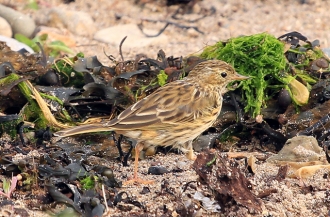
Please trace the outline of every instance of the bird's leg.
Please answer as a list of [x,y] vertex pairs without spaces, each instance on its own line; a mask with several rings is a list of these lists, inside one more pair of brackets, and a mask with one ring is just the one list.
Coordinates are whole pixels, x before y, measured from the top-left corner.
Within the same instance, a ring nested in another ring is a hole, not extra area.
[[189,141],[188,144],[188,151],[186,155],[186,157],[190,160],[196,160],[197,157],[194,153],[192,145],[192,141]]
[[127,185],[133,183],[150,184],[151,184],[155,181],[151,180],[145,180],[138,178],[138,164],[139,154],[141,150],[142,150],[144,146],[143,143],[138,143],[135,148],[135,156],[134,171],[134,175],[133,179],[129,180],[125,182],[124,181],[124,185]]

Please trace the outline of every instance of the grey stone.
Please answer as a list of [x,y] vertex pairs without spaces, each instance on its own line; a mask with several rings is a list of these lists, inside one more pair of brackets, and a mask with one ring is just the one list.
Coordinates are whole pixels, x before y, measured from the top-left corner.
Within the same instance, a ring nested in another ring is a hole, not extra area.
[[165,167],[159,166],[151,166],[150,168],[149,166],[148,173],[148,174],[157,175],[161,175],[169,172]]
[[58,8],[54,8],[49,11],[47,25],[51,27],[55,27],[61,29],[61,28],[65,28],[74,33],[81,36],[91,36],[95,34],[96,28],[93,20],[89,14],[85,12],[77,11],[69,11]]
[[317,141],[314,137],[310,136],[297,136],[287,140],[287,141],[281,150],[278,154],[267,159],[267,162],[273,163],[274,162],[281,161],[302,162],[318,161],[319,160],[324,156],[324,152],[322,148],[319,146]]
[[[136,24],[126,24],[122,25],[119,25],[100,30],[95,33],[94,38],[95,39],[99,41],[112,44],[118,47],[120,43],[125,36],[127,36],[127,37],[123,45],[124,48],[133,48],[144,47],[149,45],[153,45],[162,43],[163,44],[167,42],[168,41],[168,37],[163,34],[159,36],[155,37],[146,37],[137,26]],[[157,33],[157,31],[148,31],[148,34],[153,34]]]
[[215,140],[219,135],[220,134],[209,134],[205,135],[201,135],[194,140],[192,144],[193,145],[193,149],[197,152],[200,152],[204,150],[209,150],[207,149],[213,148],[213,147]]
[[323,48],[322,50],[329,58],[330,56],[330,48]]
[[26,37],[30,37],[34,33],[36,26],[34,20],[28,16],[10,8],[0,4],[0,17],[3,17],[10,25],[14,34],[18,33],[21,34],[25,35]]

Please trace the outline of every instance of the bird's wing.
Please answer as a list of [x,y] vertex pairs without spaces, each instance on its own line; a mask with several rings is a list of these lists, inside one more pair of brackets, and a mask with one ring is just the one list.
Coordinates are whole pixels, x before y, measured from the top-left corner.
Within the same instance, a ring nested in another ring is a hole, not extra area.
[[[187,122],[191,122],[192,120],[200,115],[201,106],[208,106],[209,102],[204,98],[203,94],[197,87],[182,80],[178,80],[170,83],[160,88],[150,95],[129,107],[114,119],[105,125],[118,130],[141,129],[152,129],[156,124],[158,129],[161,127],[167,127],[167,125],[175,125]],[[159,123],[162,123],[160,127]]]

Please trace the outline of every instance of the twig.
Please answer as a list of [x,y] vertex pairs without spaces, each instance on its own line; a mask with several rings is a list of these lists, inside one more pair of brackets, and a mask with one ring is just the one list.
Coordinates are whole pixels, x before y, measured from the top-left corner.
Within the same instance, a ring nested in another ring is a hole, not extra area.
[[104,200],[104,201],[106,208],[107,213],[109,210],[106,198],[104,186],[102,183],[102,192]]
[[125,36],[120,43],[119,47],[119,51],[122,61],[123,62],[124,62],[124,58],[122,52],[122,46],[127,37],[128,36]]
[[103,52],[108,59],[113,62],[115,62],[115,57],[112,55],[107,55],[104,48],[103,47]]
[[[141,22],[142,23],[138,24],[138,27],[145,36],[150,37],[156,37],[158,36],[165,31],[165,30],[169,25],[173,25],[180,28],[185,29],[189,29],[191,28],[198,32],[202,34],[204,34],[205,33],[198,29],[198,27],[194,26],[188,26],[179,24],[171,21],[163,20],[155,20],[144,18],[142,20],[141,18]],[[167,23],[165,25],[157,34],[153,35],[146,34],[143,30],[143,26],[142,22],[144,21],[156,23],[157,22]]]
[[[205,14],[202,16],[198,18],[191,20],[181,19],[181,20],[191,23],[196,22],[208,16],[210,16],[214,14],[215,14],[216,10],[213,6],[210,8],[210,12],[209,14]],[[183,11],[184,9],[185,8],[179,7],[173,14],[171,17],[171,18],[176,20],[180,20],[179,16],[178,18],[177,16],[182,8]],[[197,14],[201,14],[203,9],[203,7],[200,12]],[[203,10],[208,10],[206,9],[205,9]]]
[[42,55],[40,64],[44,67],[48,66],[47,65],[47,58],[44,50],[40,43],[41,42],[36,42],[36,43],[40,50],[41,54]]
[[230,158],[250,158],[248,157],[253,156],[255,157],[259,160],[266,160],[269,156],[268,154],[256,152],[228,152],[226,153],[229,159]]

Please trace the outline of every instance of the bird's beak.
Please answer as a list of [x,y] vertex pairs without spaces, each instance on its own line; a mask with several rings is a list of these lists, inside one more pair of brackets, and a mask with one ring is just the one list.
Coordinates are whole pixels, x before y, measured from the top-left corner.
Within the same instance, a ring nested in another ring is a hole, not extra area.
[[237,73],[236,73],[233,77],[234,80],[245,80],[251,78],[248,76],[241,75]]

